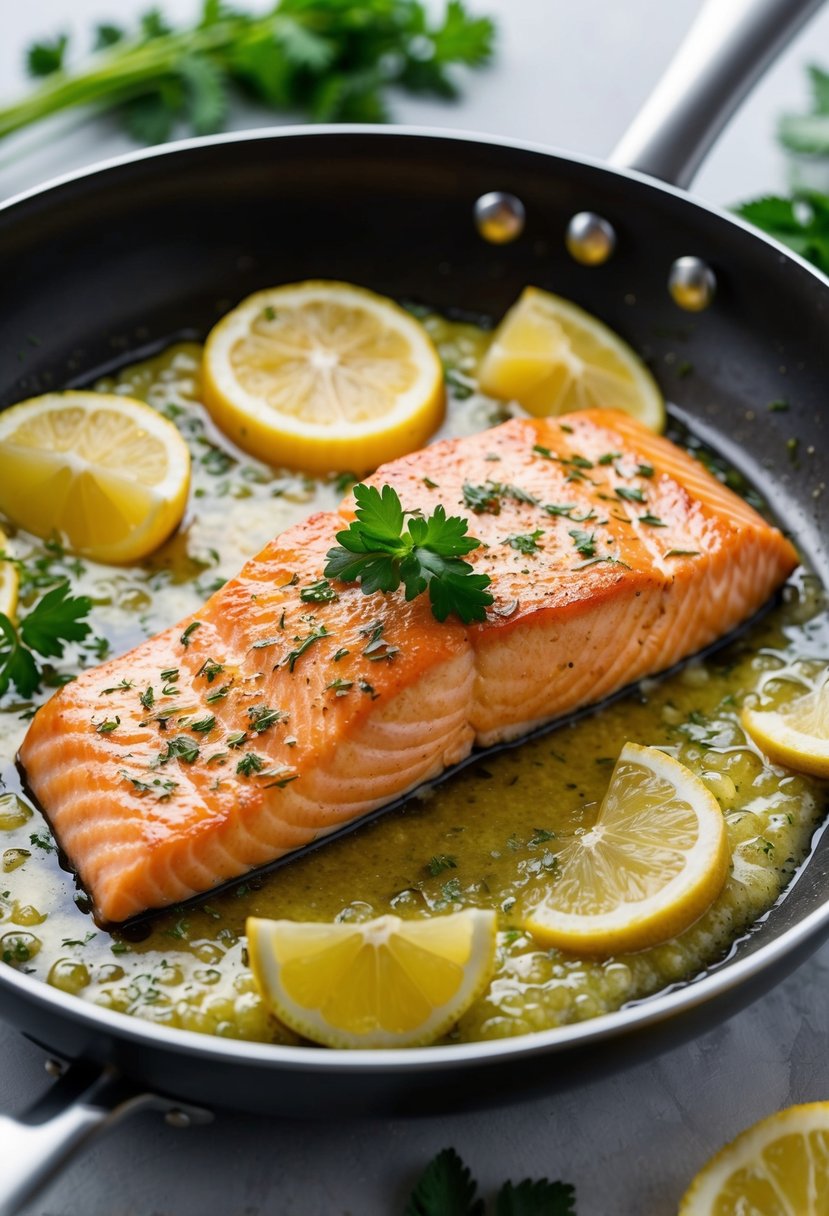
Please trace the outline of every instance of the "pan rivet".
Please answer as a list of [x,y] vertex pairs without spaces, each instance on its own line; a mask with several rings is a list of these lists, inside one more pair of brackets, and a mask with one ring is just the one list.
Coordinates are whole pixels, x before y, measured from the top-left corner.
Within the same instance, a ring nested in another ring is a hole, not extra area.
[[669,291],[675,303],[684,310],[694,312],[702,311],[709,307],[713,300],[716,290],[716,281],[713,271],[702,259],[694,256],[679,257],[672,265],[668,281]]
[[615,250],[616,234],[612,225],[596,213],[584,211],[573,216],[568,225],[566,233],[566,246],[573,259],[584,265],[591,266],[601,265],[609,259]]
[[478,231],[482,238],[492,244],[504,244],[514,241],[522,234],[525,223],[525,209],[521,200],[512,194],[500,191],[492,191],[478,198],[474,207],[474,220]]
[[45,1061],[44,1066],[46,1072],[54,1078],[58,1078],[62,1076],[64,1071],[64,1065],[56,1059],[50,1058]]
[[164,1117],[167,1124],[172,1127],[181,1129],[190,1127],[192,1121],[190,1115],[177,1107],[166,1112]]

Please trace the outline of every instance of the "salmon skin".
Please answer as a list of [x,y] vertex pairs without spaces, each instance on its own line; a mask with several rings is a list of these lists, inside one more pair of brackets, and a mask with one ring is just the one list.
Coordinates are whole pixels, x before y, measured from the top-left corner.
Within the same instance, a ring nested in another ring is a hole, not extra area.
[[[316,514],[274,539],[193,616],[62,688],[35,715],[20,752],[28,781],[103,922],[116,922],[190,897],[279,858],[394,800],[464,759],[472,748],[508,740],[673,664],[721,637],[757,611],[797,564],[797,553],[781,533],[676,446],[615,411],[587,411],[556,420],[517,419],[472,437],[441,442],[381,468],[370,481],[395,487],[405,509],[463,514],[482,544],[468,559],[491,577],[494,602],[484,622],[466,627],[455,616],[439,624],[425,594],[406,604],[401,593],[363,595],[357,584],[335,584],[336,598],[315,602],[307,590],[321,579],[328,550],[351,515],[352,498],[337,512]],[[118,718],[114,730],[97,729]]]

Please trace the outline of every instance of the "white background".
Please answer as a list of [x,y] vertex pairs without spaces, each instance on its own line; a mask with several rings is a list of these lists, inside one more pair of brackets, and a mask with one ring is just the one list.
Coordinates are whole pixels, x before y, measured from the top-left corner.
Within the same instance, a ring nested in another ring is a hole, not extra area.
[[[829,949],[825,949],[766,998],[718,1030],[659,1059],[576,1091],[461,1117],[389,1122],[343,1121],[305,1126],[224,1115],[212,1127],[176,1133],[150,1114],[131,1120],[86,1154],[32,1210],[40,1216],[342,1216],[397,1216],[412,1180],[434,1152],[455,1145],[489,1191],[505,1177],[560,1176],[577,1184],[581,1216],[670,1216],[687,1181],[707,1156],[751,1121],[790,1102],[829,1097],[828,1007]],[[491,69],[467,80],[464,102],[456,106],[397,98],[394,113],[398,120],[508,134],[595,155],[606,155],[649,90],[699,5],[696,0],[475,0],[475,8],[498,15],[498,59]],[[799,38],[754,93],[715,150],[694,187],[705,197],[724,204],[782,186],[785,170],[771,138],[774,122],[781,108],[797,108],[806,97],[802,66],[813,58],[829,64],[829,16],[827,11]],[[13,194],[61,172],[128,149],[130,143],[104,118],[72,126],[62,122],[0,146],[0,196]],[[127,20],[147,4],[125,0],[0,0],[0,98],[26,86],[20,66],[24,46],[35,37],[69,29],[82,41],[94,20]],[[0,1026],[0,1111],[20,1111],[45,1084],[42,1051]],[[235,112],[232,126],[267,124],[267,114]],[[166,0],[164,11],[174,17],[192,13],[191,0]]]

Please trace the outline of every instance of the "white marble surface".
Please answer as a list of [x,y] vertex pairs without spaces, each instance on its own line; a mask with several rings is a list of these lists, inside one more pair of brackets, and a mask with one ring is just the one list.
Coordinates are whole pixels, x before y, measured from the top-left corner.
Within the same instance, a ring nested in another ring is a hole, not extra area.
[[[83,1157],[32,1208],[33,1216],[395,1216],[402,1211],[407,1188],[428,1159],[445,1145],[455,1145],[488,1191],[505,1177],[560,1176],[577,1184],[580,1216],[670,1216],[689,1177],[711,1152],[753,1120],[791,1102],[829,1098],[827,1023],[828,946],[770,995],[714,1032],[657,1060],[568,1094],[505,1106],[497,1111],[414,1121],[359,1121],[297,1125],[222,1114],[211,1127],[175,1133],[156,1116],[143,1116],[123,1125]],[[499,59],[492,69],[469,80],[462,105],[453,106],[399,99],[394,110],[399,120],[496,132],[598,155],[608,152],[643,98],[698,7],[698,0],[596,0],[581,5],[556,0],[474,0],[477,7],[499,15]],[[814,58],[829,63],[829,10],[799,38],[754,93],[710,157],[695,186],[703,196],[724,203],[781,186],[784,169],[770,136],[778,111],[803,101],[802,65]],[[56,174],[127,149],[129,143],[104,119],[69,127],[59,122],[34,136],[10,141],[0,149],[0,198],[27,188]],[[33,37],[60,30],[86,31],[93,20],[126,16],[147,6],[140,0],[1,0],[0,96],[11,95],[25,83],[19,65],[23,48]],[[0,1111],[20,1111],[46,1084],[41,1051],[0,1025]],[[262,125],[268,116],[247,111],[234,113],[233,126]],[[164,9],[174,14],[191,12],[191,0],[168,0]]]

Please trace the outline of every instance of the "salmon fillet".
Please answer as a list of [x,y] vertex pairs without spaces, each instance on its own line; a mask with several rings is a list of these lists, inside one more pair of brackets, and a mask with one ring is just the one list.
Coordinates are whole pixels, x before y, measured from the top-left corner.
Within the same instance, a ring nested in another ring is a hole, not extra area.
[[35,715],[20,752],[29,783],[103,922],[115,922],[189,897],[295,850],[412,790],[466,757],[472,748],[507,740],[669,666],[725,634],[755,612],[795,567],[798,555],[787,539],[689,456],[620,413],[590,410],[558,420],[514,420],[483,434],[439,443],[379,469],[372,483],[394,485],[405,509],[431,513],[438,504],[469,518],[469,531],[483,542],[468,559],[491,576],[494,603],[484,623],[437,622],[424,595],[407,604],[401,592],[363,596],[357,584],[338,584],[335,600],[309,603],[300,593],[322,577],[326,554],[350,514],[353,498],[339,512],[316,514],[277,537],[193,616],[60,689]]

